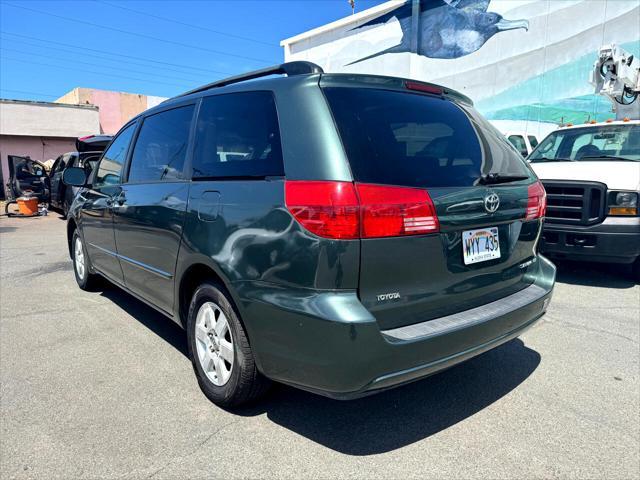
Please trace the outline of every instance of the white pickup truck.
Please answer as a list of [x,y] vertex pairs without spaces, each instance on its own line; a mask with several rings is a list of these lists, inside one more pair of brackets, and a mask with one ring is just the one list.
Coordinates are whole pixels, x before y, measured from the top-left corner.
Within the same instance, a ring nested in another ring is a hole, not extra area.
[[541,245],[542,251],[551,257],[625,264],[632,265],[635,277],[640,281],[640,120],[627,120],[573,126],[560,128],[548,135],[528,157],[531,166],[544,184],[547,194],[547,210]]

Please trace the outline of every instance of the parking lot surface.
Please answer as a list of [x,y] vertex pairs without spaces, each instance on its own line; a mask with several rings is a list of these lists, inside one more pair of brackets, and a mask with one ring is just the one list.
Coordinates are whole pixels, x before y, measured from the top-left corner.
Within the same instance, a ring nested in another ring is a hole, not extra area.
[[0,471],[2,478],[453,478],[638,478],[640,443],[640,385],[639,380],[640,288],[612,266],[559,264],[558,283],[547,316],[523,337],[436,376],[382,394],[350,402],[338,402],[279,385],[263,403],[232,413],[212,405],[199,390],[187,356],[183,331],[166,318],[112,286],[94,294],[77,289],[66,247],[65,222],[56,214],[34,219],[0,219],[0,415]]

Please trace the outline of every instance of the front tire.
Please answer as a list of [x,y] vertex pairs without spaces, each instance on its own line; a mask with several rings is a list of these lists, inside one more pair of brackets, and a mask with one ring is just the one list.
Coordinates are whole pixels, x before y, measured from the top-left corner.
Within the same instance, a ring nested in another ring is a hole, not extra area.
[[236,407],[254,401],[266,393],[270,383],[257,369],[254,357],[243,326],[234,308],[221,287],[211,283],[203,283],[196,289],[190,304],[187,322],[188,348],[193,367],[201,390],[214,403],[223,407]]
[[78,285],[82,290],[89,291],[93,290],[98,285],[99,281],[98,275],[90,273],[90,264],[85,245],[83,240],[77,229],[73,232],[72,243],[72,255],[75,278]]
[[67,219],[68,218],[69,210],[69,204],[64,200],[63,199],[62,206],[62,213],[63,219]]

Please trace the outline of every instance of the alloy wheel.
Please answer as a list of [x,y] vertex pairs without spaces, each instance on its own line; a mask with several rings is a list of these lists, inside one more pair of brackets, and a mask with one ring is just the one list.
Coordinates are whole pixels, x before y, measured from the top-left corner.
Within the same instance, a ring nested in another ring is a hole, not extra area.
[[84,251],[81,239],[79,237],[75,239],[74,249],[75,267],[77,275],[80,279],[84,279],[86,266],[85,265],[85,260]]
[[198,361],[210,381],[217,386],[224,386],[230,378],[234,362],[234,347],[233,338],[227,317],[219,306],[213,302],[204,302],[197,313],[195,325],[195,335]]

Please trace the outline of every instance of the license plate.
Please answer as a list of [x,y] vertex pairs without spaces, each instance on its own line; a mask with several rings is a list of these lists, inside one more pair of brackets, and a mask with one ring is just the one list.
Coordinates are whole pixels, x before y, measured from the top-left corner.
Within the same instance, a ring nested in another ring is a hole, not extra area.
[[464,264],[466,265],[486,261],[493,259],[500,258],[499,236],[497,227],[489,227],[473,230],[463,231],[462,242]]

